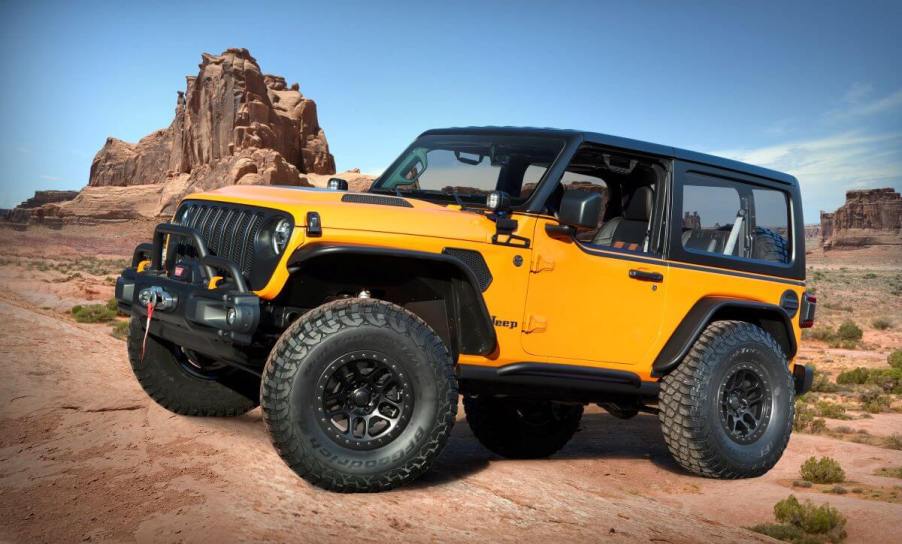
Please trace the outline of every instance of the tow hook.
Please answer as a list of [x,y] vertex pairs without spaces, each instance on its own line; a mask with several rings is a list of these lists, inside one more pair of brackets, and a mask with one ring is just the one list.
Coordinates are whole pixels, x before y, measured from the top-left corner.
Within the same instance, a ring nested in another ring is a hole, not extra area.
[[138,302],[145,307],[149,307],[152,303],[156,310],[164,311],[169,310],[175,307],[177,303],[177,297],[170,294],[162,288],[158,286],[151,286],[140,291],[138,295]]

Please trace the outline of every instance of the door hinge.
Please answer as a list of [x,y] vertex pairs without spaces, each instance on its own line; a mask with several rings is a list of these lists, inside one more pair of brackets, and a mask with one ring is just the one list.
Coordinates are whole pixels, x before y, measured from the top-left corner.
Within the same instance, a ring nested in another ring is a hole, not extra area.
[[554,260],[549,258],[544,257],[540,254],[536,253],[534,258],[532,262],[531,273],[537,273],[545,271],[550,271],[554,269]]
[[522,332],[529,334],[535,332],[544,332],[547,327],[547,321],[544,317],[535,315],[530,315],[527,320],[526,326]]

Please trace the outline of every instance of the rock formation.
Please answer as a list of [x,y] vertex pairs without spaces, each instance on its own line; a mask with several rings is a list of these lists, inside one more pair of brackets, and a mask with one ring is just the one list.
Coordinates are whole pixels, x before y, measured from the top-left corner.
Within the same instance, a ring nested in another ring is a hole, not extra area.
[[63,202],[72,200],[78,195],[78,191],[56,190],[46,190],[42,191],[36,191],[34,196],[26,200],[16,207],[20,209],[31,209],[40,207],[47,204]]
[[0,210],[0,221],[5,222],[21,224],[28,223],[34,218],[43,221],[45,217],[45,206],[50,207],[56,204],[67,202],[72,200],[79,195],[79,191],[57,190],[45,190],[41,191],[35,191],[35,195],[19,204],[16,208],[5,210]]
[[847,191],[845,204],[832,213],[821,212],[821,239],[825,249],[840,247],[857,247],[869,245],[902,245],[902,196],[890,187],[880,189]]
[[38,209],[42,217],[126,219],[170,214],[181,197],[190,192],[208,190],[230,184],[261,184],[310,185],[306,174],[328,177],[335,172],[334,158],[330,153],[323,129],[319,126],[315,101],[301,95],[297,82],[289,86],[283,77],[263,74],[258,64],[246,49],[228,49],[220,55],[203,54],[198,75],[187,77],[186,91],[178,93],[174,119],[169,127],[152,133],[134,144],[109,137],[92,162],[88,187],[70,202],[46,205]]

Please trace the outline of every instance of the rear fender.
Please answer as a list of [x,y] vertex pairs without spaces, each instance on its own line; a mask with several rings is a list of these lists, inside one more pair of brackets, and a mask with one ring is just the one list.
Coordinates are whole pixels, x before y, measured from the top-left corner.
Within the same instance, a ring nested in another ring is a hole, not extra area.
[[777,305],[754,301],[716,297],[705,297],[698,301],[689,311],[656,358],[652,367],[652,375],[658,377],[666,375],[677,366],[688,353],[710,322],[721,320],[734,320],[750,322],[762,328],[774,337],[780,345],[788,359],[793,359],[798,349],[791,319],[784,309]]

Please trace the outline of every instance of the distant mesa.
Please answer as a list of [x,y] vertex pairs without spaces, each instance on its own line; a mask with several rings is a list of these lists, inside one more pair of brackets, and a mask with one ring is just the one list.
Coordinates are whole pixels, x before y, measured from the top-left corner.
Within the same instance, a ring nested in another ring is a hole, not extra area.
[[74,199],[79,193],[78,191],[58,190],[45,190],[41,191],[36,191],[34,196],[21,203],[17,208],[24,209],[31,209],[38,208],[46,204],[64,202]]
[[855,190],[846,192],[846,202],[833,213],[821,212],[820,219],[820,234],[824,249],[878,245],[902,245],[902,196],[892,188],[881,188],[868,190]]
[[[288,84],[282,76],[263,74],[257,62],[246,49],[232,48],[219,55],[203,53],[197,76],[187,76],[186,90],[178,93],[174,119],[169,127],[151,133],[134,144],[110,137],[96,155],[91,166],[88,187],[70,198],[40,202],[39,194],[16,209],[30,209],[32,219],[60,218],[68,222],[82,219],[123,220],[170,215],[182,197],[191,192],[209,190],[232,184],[273,184],[298,186],[323,185],[335,174],[335,162],[317,115],[316,102],[302,95],[298,83]],[[372,177],[348,171],[352,188],[368,188]]]

